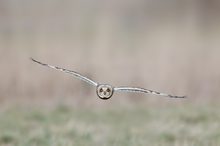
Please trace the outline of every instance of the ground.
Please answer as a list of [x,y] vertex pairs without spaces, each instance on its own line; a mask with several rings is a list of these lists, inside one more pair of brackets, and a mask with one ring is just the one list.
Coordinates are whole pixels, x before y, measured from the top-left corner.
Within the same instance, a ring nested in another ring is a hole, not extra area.
[[57,146],[99,146],[145,146],[147,145],[154,146],[215,146],[220,145],[220,106],[216,105],[195,105],[172,106],[153,106],[149,107],[141,106],[126,107],[108,108],[77,108],[61,105],[51,109],[14,106],[0,112],[0,146]]

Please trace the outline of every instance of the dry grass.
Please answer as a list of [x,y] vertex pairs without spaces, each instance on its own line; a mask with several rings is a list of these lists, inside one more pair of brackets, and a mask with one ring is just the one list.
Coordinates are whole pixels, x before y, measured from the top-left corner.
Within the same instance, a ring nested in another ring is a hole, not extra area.
[[92,96],[92,90],[87,89],[85,93],[85,86],[67,76],[44,69],[30,62],[28,57],[33,57],[42,61],[78,71],[100,82],[116,85],[134,85],[176,94],[186,94],[196,99],[216,99],[219,97],[220,75],[220,69],[218,68],[220,60],[219,54],[219,21],[219,2],[214,0],[206,2],[200,1],[175,1],[164,2],[163,0],[157,1],[136,1],[128,0],[98,2],[82,1],[77,0],[69,1],[65,0],[61,2],[48,0],[42,1],[29,0],[31,1],[20,0],[13,3],[5,0],[0,2],[0,19],[2,23],[0,26],[0,64],[1,68],[0,83],[0,98],[18,98],[22,97],[33,98],[31,97],[71,96],[75,95],[79,97]]

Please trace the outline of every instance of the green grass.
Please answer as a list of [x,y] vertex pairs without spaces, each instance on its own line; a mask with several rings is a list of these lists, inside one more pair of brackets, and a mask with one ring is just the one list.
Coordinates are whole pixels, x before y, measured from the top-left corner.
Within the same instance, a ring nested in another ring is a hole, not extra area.
[[13,107],[0,113],[0,146],[74,146],[124,146],[144,146],[148,145],[153,146],[212,146],[220,145],[220,107],[216,106],[184,106],[158,107],[113,108],[97,108],[93,109],[87,108],[71,108],[63,106],[59,106],[52,110],[48,110],[35,108]]

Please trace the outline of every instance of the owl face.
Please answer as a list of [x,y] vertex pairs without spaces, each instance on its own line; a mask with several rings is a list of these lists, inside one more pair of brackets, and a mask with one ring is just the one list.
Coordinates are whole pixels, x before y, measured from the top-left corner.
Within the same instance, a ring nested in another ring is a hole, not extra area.
[[98,85],[96,90],[98,97],[104,100],[111,98],[111,97],[113,94],[113,87],[111,85],[101,84],[102,85]]

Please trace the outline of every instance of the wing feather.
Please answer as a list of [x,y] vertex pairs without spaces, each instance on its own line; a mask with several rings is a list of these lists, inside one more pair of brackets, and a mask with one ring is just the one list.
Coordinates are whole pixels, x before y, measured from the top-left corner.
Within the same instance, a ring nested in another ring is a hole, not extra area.
[[113,89],[115,90],[113,91],[118,91],[131,92],[144,93],[157,95],[164,96],[172,98],[185,98],[185,96],[175,96],[164,93],[162,93],[155,91],[142,88],[134,87],[117,87]]
[[84,76],[77,72],[62,68],[58,67],[43,63],[32,58],[31,59],[32,61],[39,64],[53,69],[66,73],[70,74],[77,78],[86,82],[94,86],[96,86],[99,84],[94,81]]

